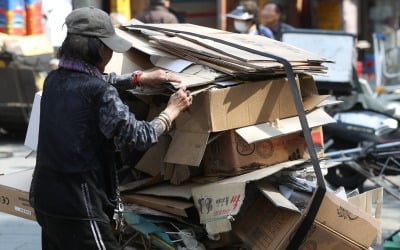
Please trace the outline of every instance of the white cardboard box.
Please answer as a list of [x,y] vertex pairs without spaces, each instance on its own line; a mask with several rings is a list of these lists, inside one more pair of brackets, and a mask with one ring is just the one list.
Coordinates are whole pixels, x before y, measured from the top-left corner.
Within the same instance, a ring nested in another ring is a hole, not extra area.
[[27,131],[25,139],[24,145],[30,148],[35,151],[37,150],[38,138],[39,131],[40,111],[40,104],[42,95],[42,91],[40,91],[35,94],[34,101],[30,117]]

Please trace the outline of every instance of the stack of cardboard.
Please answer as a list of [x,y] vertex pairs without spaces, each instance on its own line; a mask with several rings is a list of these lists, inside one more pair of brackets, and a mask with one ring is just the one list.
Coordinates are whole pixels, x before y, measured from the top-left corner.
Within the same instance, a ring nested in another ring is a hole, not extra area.
[[[140,88],[123,95],[136,115],[151,121],[164,108],[169,95],[178,88],[183,86],[191,90],[194,95],[193,104],[177,118],[171,131],[165,135],[139,159],[135,156],[130,170],[134,179],[121,181],[120,190],[126,207],[125,218],[129,226],[147,236],[151,243],[163,249],[214,249],[233,245],[250,249],[286,249],[308,213],[316,188],[313,172],[309,159],[309,153],[288,80],[280,64],[268,57],[264,57],[219,43],[225,39],[244,47],[281,56],[288,60],[297,73],[295,79],[313,140],[313,149],[323,158],[323,137],[321,126],[335,121],[321,109],[327,103],[326,96],[319,95],[312,77],[306,73],[323,73],[324,67],[320,65],[324,59],[293,47],[258,36],[242,35],[186,24],[174,25],[150,25],[130,26],[118,32],[132,42],[132,50],[122,55],[115,53],[107,70],[119,73],[129,73],[136,69],[153,70],[157,67],[175,71],[183,80],[180,85],[166,84],[164,89],[155,91]],[[379,221],[333,193],[325,193],[315,218],[300,248],[327,249],[367,249],[372,243],[379,229]],[[7,199],[7,207],[13,207],[12,199]],[[3,183],[0,177],[0,192]],[[211,40],[217,36],[222,40]]]
[[[117,32],[132,42],[133,48],[123,55],[115,55],[108,70],[128,74],[132,69],[151,70],[162,68],[173,71],[181,77],[182,83],[167,83],[164,90],[137,89],[131,93],[149,105],[147,119],[151,120],[166,106],[158,95],[168,95],[183,86],[191,90],[194,95],[193,105],[181,114],[175,122],[174,129],[167,135],[161,137],[159,142],[146,152],[133,168],[134,176],[147,176],[120,186],[124,202],[178,217],[192,223],[203,224],[208,236],[225,235],[228,231],[240,239],[207,241],[207,248],[226,246],[238,241],[252,249],[269,249],[286,248],[307,212],[307,204],[301,210],[278,191],[279,185],[269,177],[284,175],[283,170],[291,174],[310,167],[308,152],[290,87],[282,65],[271,58],[242,50],[240,46],[282,57],[289,61],[296,75],[296,81],[313,139],[315,149],[319,157],[323,157],[323,138],[321,126],[335,121],[321,109],[327,102],[327,96],[319,96],[312,77],[308,73],[323,74],[326,68],[320,64],[328,61],[316,55],[264,37],[238,34],[187,24],[159,25],[129,25]],[[317,216],[304,244],[340,246],[347,249],[367,248],[374,239],[379,227],[378,221],[330,193],[325,195],[321,205],[324,209]],[[365,229],[366,235],[344,229],[354,226]],[[221,43],[224,39],[239,46],[237,48]],[[344,223],[340,221],[339,209],[344,211]],[[329,238],[328,243],[318,242],[318,237]],[[305,200],[311,201],[312,190]],[[140,228],[137,218],[135,228]],[[138,214],[145,215],[142,210]]]

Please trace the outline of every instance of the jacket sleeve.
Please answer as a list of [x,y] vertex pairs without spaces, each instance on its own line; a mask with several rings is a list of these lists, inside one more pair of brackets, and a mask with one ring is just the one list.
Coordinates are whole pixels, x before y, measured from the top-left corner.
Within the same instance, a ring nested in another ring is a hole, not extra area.
[[135,118],[134,114],[130,113],[128,108],[121,100],[115,87],[110,85],[107,88],[101,100],[99,111],[99,128],[106,138],[110,139],[114,138],[115,143],[117,147],[122,148],[125,146],[132,146],[138,150],[145,150],[158,141],[158,137],[165,131],[161,121],[157,118],[150,122],[144,121],[140,121]]
[[117,74],[113,72],[108,74],[103,75],[103,80],[104,80],[112,85],[119,90],[124,90],[131,89],[135,88],[132,81],[132,77],[140,71],[135,71],[132,73],[120,75],[117,75]]

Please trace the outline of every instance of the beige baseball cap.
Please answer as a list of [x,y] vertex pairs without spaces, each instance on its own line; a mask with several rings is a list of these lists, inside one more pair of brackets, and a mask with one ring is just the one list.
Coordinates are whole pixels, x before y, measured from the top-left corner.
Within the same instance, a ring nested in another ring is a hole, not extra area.
[[98,38],[108,47],[113,51],[121,53],[125,52],[131,48],[132,44],[126,40],[116,34],[115,30],[110,17],[107,13],[99,9],[92,7],[84,7],[73,10],[66,18],[65,23],[67,27],[67,32],[73,34],[83,35],[88,36],[93,36]]

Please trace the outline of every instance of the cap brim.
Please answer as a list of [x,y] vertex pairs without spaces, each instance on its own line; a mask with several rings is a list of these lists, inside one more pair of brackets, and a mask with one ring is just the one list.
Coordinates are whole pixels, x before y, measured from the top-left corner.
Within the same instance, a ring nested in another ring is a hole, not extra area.
[[226,16],[230,18],[241,20],[249,20],[253,18],[253,16],[245,15],[241,15],[227,14]]
[[112,50],[116,52],[121,53],[128,51],[132,46],[132,44],[126,40],[116,34],[112,35],[114,36],[108,37],[99,37],[100,40],[108,47]]

